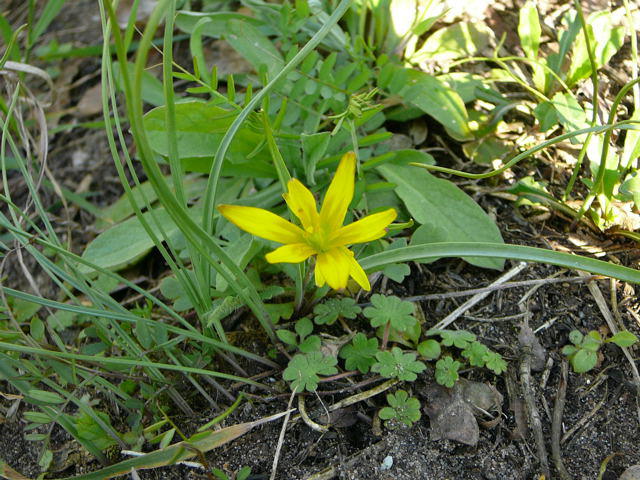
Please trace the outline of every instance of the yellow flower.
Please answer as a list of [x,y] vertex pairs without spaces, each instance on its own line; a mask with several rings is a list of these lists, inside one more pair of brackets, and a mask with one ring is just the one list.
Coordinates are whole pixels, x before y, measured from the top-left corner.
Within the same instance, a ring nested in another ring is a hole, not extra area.
[[364,271],[355,259],[353,252],[346,246],[372,241],[385,235],[387,226],[396,218],[396,211],[392,208],[365,217],[351,224],[343,226],[345,215],[354,195],[355,155],[351,152],[343,156],[318,213],[314,196],[299,180],[293,179],[288,182],[288,190],[283,196],[288,206],[301,222],[301,228],[267,210],[253,207],[229,205],[221,205],[217,208],[225,218],[240,228],[256,236],[285,244],[266,255],[266,260],[271,263],[300,263],[313,255],[317,256],[315,271],[315,282],[318,287],[327,284],[334,289],[341,289],[346,287],[350,276],[364,289],[370,291],[370,284]]

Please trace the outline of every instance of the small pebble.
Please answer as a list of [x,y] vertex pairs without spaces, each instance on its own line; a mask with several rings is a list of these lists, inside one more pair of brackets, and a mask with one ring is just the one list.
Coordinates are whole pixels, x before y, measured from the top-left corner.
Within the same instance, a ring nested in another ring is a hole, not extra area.
[[383,471],[390,470],[393,465],[393,457],[391,456],[386,456],[383,461],[380,467],[380,470]]
[[640,480],[640,465],[633,465],[625,470],[619,478],[619,480]]

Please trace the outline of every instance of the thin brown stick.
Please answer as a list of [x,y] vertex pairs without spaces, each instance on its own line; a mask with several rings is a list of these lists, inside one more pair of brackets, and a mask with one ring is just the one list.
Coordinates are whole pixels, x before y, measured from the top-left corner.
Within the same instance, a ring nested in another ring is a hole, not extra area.
[[488,293],[501,290],[521,287],[562,283],[570,283],[587,282],[603,278],[602,276],[596,275],[591,275],[587,277],[569,277],[541,279],[535,279],[511,282],[500,284],[493,284],[486,287],[465,290],[454,292],[450,292],[430,294],[402,298],[404,300],[414,302],[420,301],[441,300],[459,297],[470,296],[481,293]]
[[[434,326],[435,329],[444,329],[466,312],[489,295],[491,291],[487,291],[476,294],[461,305]],[[493,282],[491,286],[497,286],[503,284],[520,273],[527,265],[525,262],[520,262],[513,268],[498,278],[497,280]]]
[[534,435],[540,467],[545,478],[550,478],[550,472],[547,452],[545,446],[540,415],[535,403],[534,395],[531,378],[531,360],[532,356],[530,347],[524,345],[523,349],[524,351],[520,367],[521,384],[527,412]]
[[552,426],[551,437],[551,443],[552,457],[556,468],[560,476],[564,480],[571,480],[571,476],[566,469],[562,460],[560,444],[560,440],[562,427],[562,417],[565,404],[568,375],[568,363],[565,358],[561,365],[561,376],[559,382],[554,406]]

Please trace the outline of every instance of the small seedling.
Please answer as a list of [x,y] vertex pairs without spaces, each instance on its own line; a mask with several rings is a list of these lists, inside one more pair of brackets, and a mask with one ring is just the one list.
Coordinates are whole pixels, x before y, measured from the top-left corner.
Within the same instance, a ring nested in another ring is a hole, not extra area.
[[413,315],[414,311],[414,305],[410,302],[404,301],[395,296],[386,296],[378,294],[374,294],[371,298],[372,306],[365,308],[363,314],[370,319],[371,326],[375,328],[390,324],[391,328],[401,332],[405,332],[413,327],[417,321]]
[[437,382],[441,385],[451,388],[459,378],[458,371],[462,365],[460,362],[453,360],[453,358],[449,356],[445,356],[436,363],[435,377]]
[[409,394],[403,390],[399,390],[394,394],[389,394],[386,396],[389,407],[385,407],[380,410],[379,415],[380,418],[387,421],[393,419],[406,425],[411,426],[420,419],[421,415],[420,410],[420,404],[419,400],[413,397],[409,397]]
[[321,304],[316,305],[314,309],[314,320],[316,324],[320,325],[324,324],[331,325],[340,317],[342,318],[355,319],[356,317],[362,310],[353,298],[332,298]]
[[289,363],[283,374],[284,380],[291,382],[291,388],[293,391],[300,392],[306,389],[308,391],[315,391],[320,380],[319,375],[332,375],[337,373],[337,359],[332,356],[324,356],[317,351],[305,354],[299,354],[293,357]]
[[320,350],[321,340],[317,335],[310,335],[313,330],[313,323],[306,317],[297,321],[294,328],[295,332],[284,329],[277,330],[276,334],[281,341],[286,344],[296,348],[303,353],[308,353]]
[[356,334],[351,343],[344,346],[340,352],[339,356],[345,360],[345,367],[349,370],[357,369],[362,373],[368,373],[372,365],[376,364],[376,354],[379,352],[378,347],[378,340],[375,338],[368,339],[363,333]]
[[637,337],[632,333],[626,330],[617,333],[608,339],[604,339],[598,331],[590,331],[586,336],[577,330],[572,330],[569,335],[569,339],[573,345],[567,345],[562,349],[562,353],[568,357],[573,369],[577,373],[584,373],[589,371],[594,368],[598,361],[598,357],[597,353],[604,343],[613,343],[621,347],[630,347],[638,341]]
[[393,347],[392,351],[383,351],[376,354],[377,363],[372,366],[371,370],[378,373],[386,378],[396,378],[403,381],[413,381],[417,379],[417,374],[426,369],[426,365],[422,362],[416,360],[416,355],[412,353],[404,353],[399,347]]

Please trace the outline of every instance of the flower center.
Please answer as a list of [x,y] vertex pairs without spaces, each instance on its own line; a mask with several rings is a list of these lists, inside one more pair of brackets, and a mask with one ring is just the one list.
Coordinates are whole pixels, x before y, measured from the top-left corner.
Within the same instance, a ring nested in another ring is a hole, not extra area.
[[321,228],[315,228],[312,226],[305,228],[305,240],[316,252],[320,253],[325,252],[330,249],[329,236],[325,229]]

